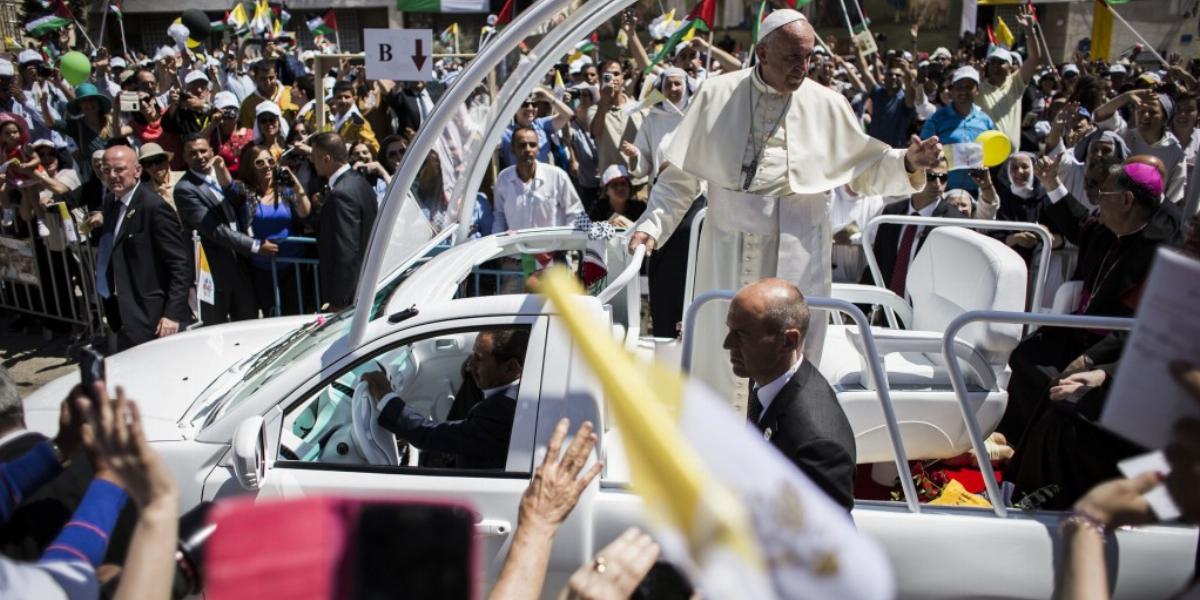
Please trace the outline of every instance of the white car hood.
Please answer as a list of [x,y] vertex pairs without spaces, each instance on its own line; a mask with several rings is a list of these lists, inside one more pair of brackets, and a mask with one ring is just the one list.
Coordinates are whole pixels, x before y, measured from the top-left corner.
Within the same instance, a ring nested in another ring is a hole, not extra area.
[[[105,365],[110,389],[122,386],[130,398],[138,402],[147,438],[152,441],[182,439],[177,423],[200,394],[221,374],[231,367],[314,318],[307,316],[263,319],[206,327],[146,343],[106,358]],[[69,390],[81,380],[77,371],[48,383],[24,399],[27,427],[52,436],[58,428],[59,407]]]

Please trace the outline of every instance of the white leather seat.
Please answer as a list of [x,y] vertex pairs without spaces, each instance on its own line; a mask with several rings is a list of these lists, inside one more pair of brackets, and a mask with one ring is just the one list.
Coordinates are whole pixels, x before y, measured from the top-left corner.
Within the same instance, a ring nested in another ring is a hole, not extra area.
[[[893,308],[907,329],[871,328],[883,360],[908,459],[948,458],[962,453],[971,446],[941,352],[942,335],[950,321],[970,310],[1023,311],[1025,304],[1027,269],[1021,257],[998,240],[960,227],[944,226],[931,231],[909,269],[906,285],[911,305],[883,287],[835,284],[833,296],[857,303],[881,304]],[[859,329],[853,325],[831,325],[826,338],[820,370],[839,393],[839,399],[856,433],[858,463],[891,462],[893,455],[874,381],[869,372]],[[961,329],[956,341],[956,354],[968,385],[970,401],[984,434],[993,430],[1003,413],[1007,400],[1007,357],[1021,337],[1021,326],[978,322]]]

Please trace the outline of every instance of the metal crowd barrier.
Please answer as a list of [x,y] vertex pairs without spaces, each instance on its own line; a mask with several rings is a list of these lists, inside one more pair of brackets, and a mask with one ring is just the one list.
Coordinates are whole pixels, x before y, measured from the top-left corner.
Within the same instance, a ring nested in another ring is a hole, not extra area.
[[[282,315],[280,267],[294,266],[292,273],[296,292],[299,314],[306,313],[303,290],[304,284],[304,269],[306,265],[310,267],[313,296],[312,313],[320,309],[320,292],[319,259],[304,256],[290,257],[275,255],[271,260],[272,281],[274,293],[275,316]],[[286,245],[316,248],[317,239],[309,237],[293,237],[289,236],[277,242],[281,249]]]
[[[58,321],[77,326],[90,337],[107,334],[101,301],[95,289],[95,254],[85,237],[79,233],[79,225],[73,213],[62,203],[55,203],[29,222],[22,220],[16,209],[6,209],[0,221],[0,308]],[[44,236],[40,231],[39,221],[48,230]]]

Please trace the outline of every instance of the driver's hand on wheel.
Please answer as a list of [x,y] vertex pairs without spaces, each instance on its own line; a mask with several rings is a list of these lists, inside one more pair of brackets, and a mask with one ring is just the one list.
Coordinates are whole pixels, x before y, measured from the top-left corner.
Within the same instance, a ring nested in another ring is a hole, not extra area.
[[391,392],[390,382],[385,372],[381,370],[364,373],[361,378],[361,381],[365,381],[368,385],[368,392],[377,403],[386,395]]
[[634,232],[630,237],[628,251],[632,254],[639,245],[645,245],[646,249],[646,255],[649,256],[657,246],[657,242],[655,238],[644,232]]

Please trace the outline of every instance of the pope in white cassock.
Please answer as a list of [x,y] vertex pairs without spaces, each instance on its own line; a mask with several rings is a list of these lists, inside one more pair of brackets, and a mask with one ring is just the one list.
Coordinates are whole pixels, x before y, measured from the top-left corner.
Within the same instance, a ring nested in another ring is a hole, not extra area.
[[[644,243],[649,251],[667,240],[707,181],[708,208],[700,239],[694,287],[695,296],[716,289],[736,290],[763,277],[779,277],[794,282],[806,296],[831,295],[831,190],[845,183],[862,195],[907,195],[924,188],[924,169],[937,165],[942,149],[936,137],[914,142],[906,149],[894,149],[865,133],[843,96],[806,77],[816,34],[802,13],[789,9],[774,10],[763,22],[756,52],[758,66],[707,79],[697,92],[665,153],[669,164],[653,185],[647,210],[635,226],[629,249]],[[731,399],[736,408],[745,411],[748,389],[734,377],[723,344],[727,306],[712,302],[701,311],[696,328],[692,373]],[[817,311],[806,339],[804,358],[819,364],[827,317]]]

